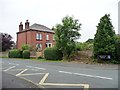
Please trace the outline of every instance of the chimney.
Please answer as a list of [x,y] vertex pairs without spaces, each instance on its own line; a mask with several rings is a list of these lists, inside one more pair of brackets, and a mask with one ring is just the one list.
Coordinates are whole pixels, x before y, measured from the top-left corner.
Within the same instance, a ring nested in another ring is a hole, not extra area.
[[19,31],[20,33],[23,29],[23,25],[21,21],[19,27]]
[[26,20],[25,25],[25,30],[28,30],[29,28],[29,24],[28,20]]

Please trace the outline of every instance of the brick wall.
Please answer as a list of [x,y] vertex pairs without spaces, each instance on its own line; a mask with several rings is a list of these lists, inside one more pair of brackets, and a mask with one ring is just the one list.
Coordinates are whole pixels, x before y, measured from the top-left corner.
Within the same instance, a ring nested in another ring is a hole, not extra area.
[[[53,44],[54,46],[55,42],[53,39],[53,37],[54,33],[44,32],[39,31],[35,30],[26,30],[28,31],[21,32],[17,34],[17,48],[20,49],[22,48],[20,47],[24,44],[29,44],[35,48],[36,48],[36,44],[38,43],[42,44],[42,49],[44,50],[46,47],[46,43],[49,42]],[[41,33],[42,35],[42,40],[36,40],[36,35],[37,33]],[[48,33],[49,37],[49,40],[46,40],[46,36]]]
[[26,32],[22,32],[22,33],[17,34],[17,48],[20,49],[22,48],[20,47],[24,44],[26,44]]

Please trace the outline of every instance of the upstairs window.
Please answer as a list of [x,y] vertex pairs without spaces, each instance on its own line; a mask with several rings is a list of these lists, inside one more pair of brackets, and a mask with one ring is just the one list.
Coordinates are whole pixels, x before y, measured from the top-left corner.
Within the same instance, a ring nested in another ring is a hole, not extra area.
[[46,40],[49,40],[49,35],[47,33],[46,38]]
[[55,40],[55,35],[53,35],[53,40]]
[[37,41],[38,40],[42,40],[42,34],[37,33],[36,36]]

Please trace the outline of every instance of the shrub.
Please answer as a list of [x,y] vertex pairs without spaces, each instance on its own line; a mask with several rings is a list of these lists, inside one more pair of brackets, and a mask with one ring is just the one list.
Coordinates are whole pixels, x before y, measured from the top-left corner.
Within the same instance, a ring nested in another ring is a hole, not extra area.
[[44,56],[46,60],[62,60],[63,55],[61,51],[56,49],[55,47],[51,48],[46,48],[44,51]]
[[22,48],[23,52],[25,50],[31,50],[32,47],[30,45],[24,44],[23,43]]
[[28,50],[24,50],[22,53],[22,57],[26,59],[30,58],[30,51]]
[[14,50],[10,50],[8,54],[8,57],[11,58],[21,58],[22,57],[21,52],[21,51],[17,49],[12,49]]
[[76,43],[76,48],[78,51],[91,50],[93,49],[93,43],[88,43],[84,42],[82,43],[78,42],[80,43]]
[[41,56],[39,56],[38,59],[43,59],[43,57]]

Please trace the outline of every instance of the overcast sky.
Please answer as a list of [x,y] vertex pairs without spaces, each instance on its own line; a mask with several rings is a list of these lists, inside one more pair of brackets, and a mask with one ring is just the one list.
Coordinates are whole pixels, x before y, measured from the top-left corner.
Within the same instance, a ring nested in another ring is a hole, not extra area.
[[61,19],[67,15],[72,16],[72,15],[77,19],[79,19],[79,22],[82,24],[80,33],[82,35],[79,40],[81,42],[85,41],[90,38],[94,38],[94,34],[96,33],[96,27],[99,22],[100,18],[106,14],[110,14],[111,15],[110,18],[112,19],[112,23],[117,34],[118,32],[118,3],[120,0],[0,0],[0,32],[8,33],[8,34],[12,35],[14,41],[16,41],[16,32],[20,31],[18,27],[20,22],[22,22],[24,26],[25,21],[28,19],[31,25],[35,23],[41,24],[46,26],[50,28],[53,28],[51,27],[56,25],[56,24],[61,22]]

